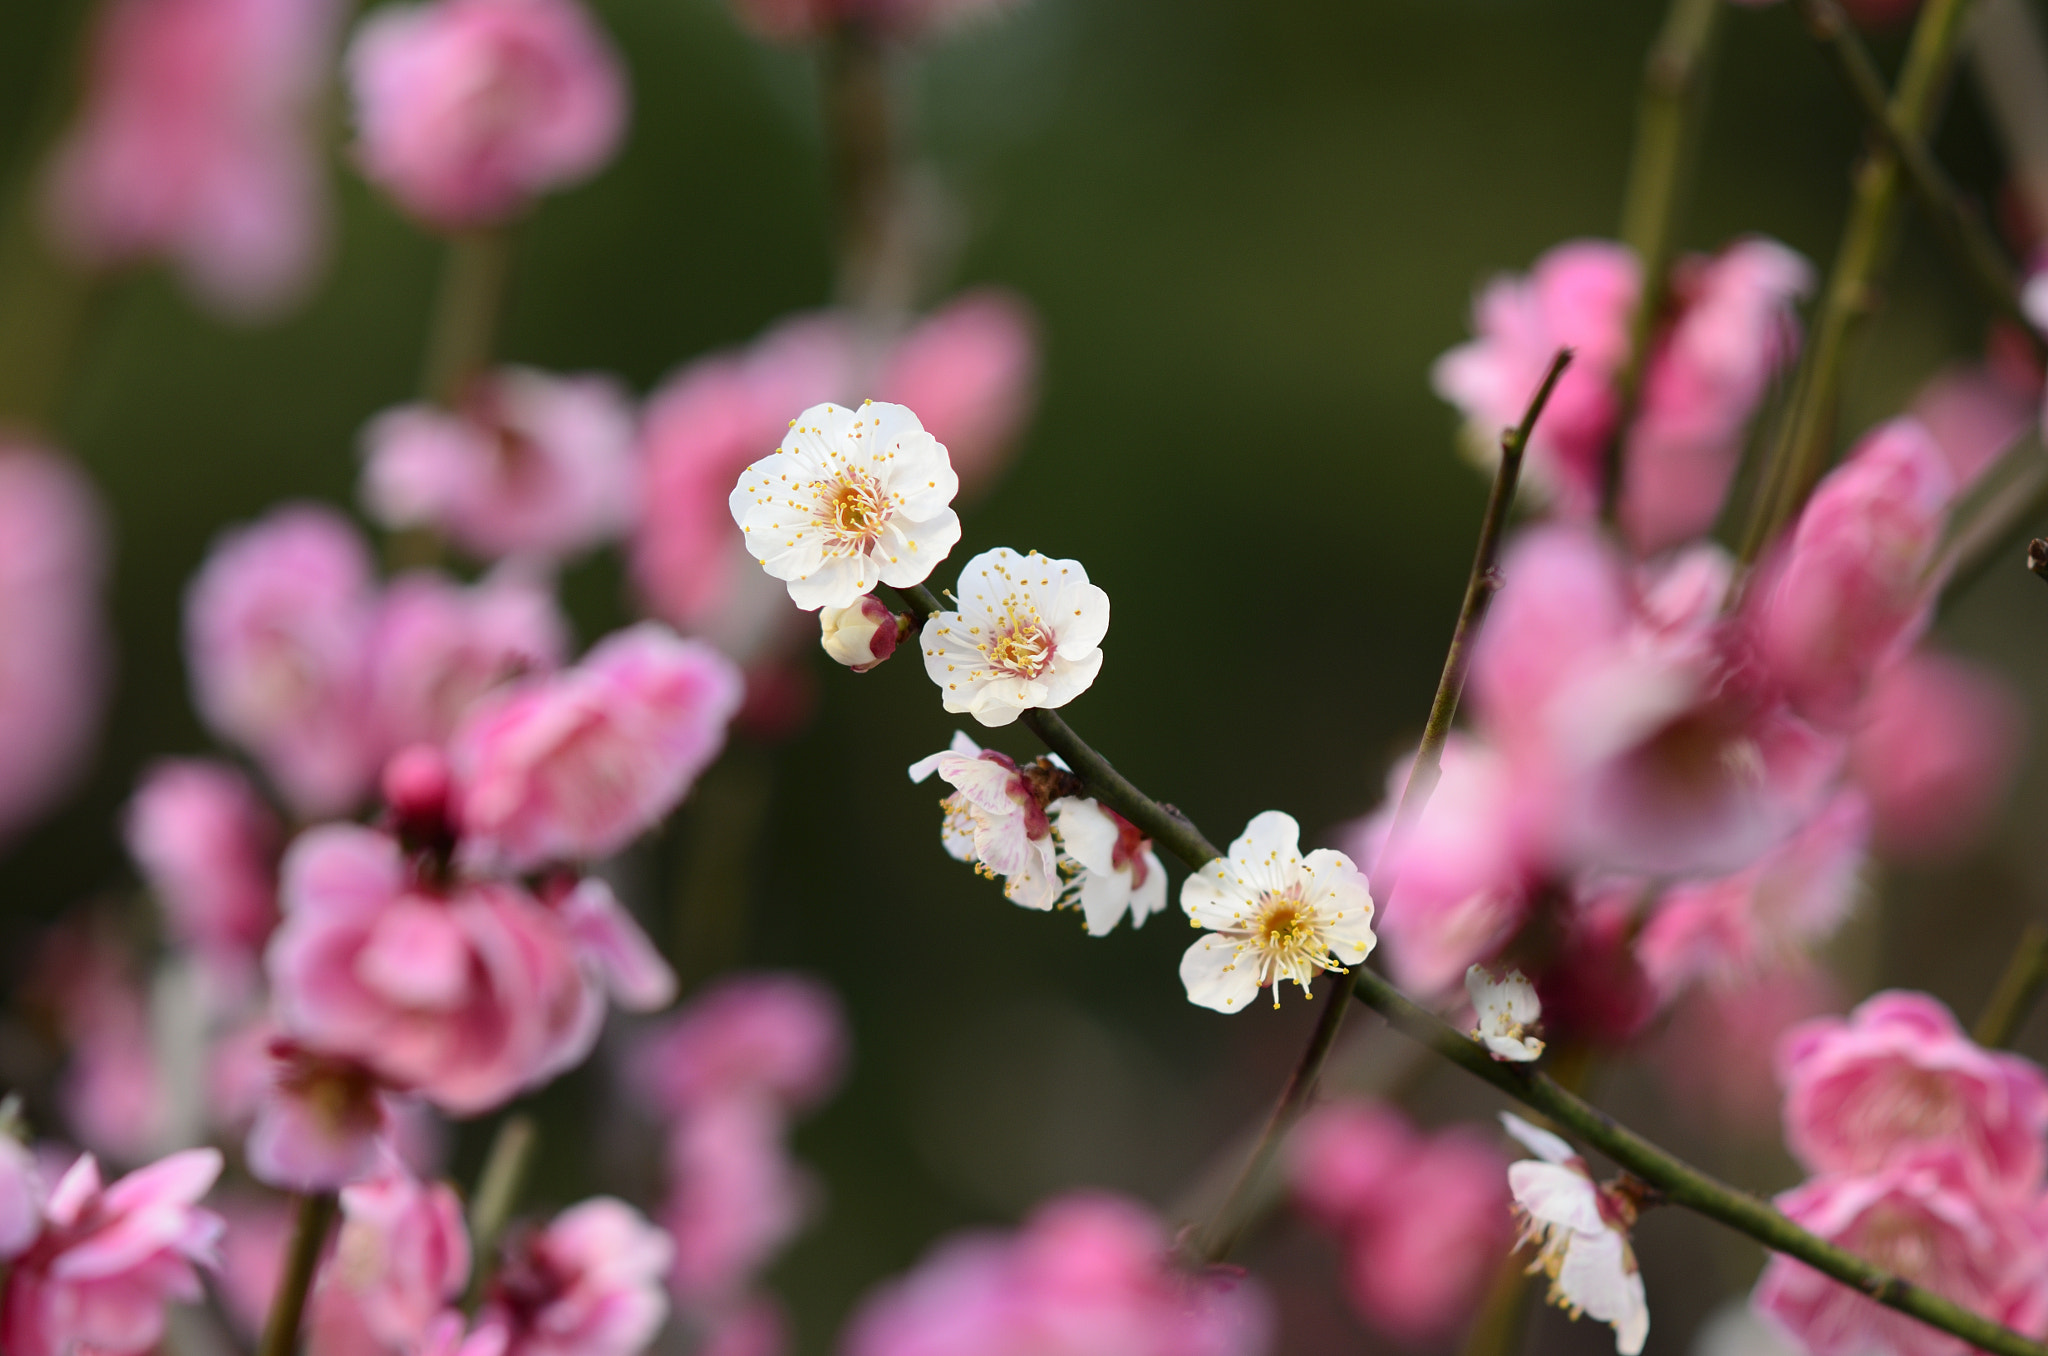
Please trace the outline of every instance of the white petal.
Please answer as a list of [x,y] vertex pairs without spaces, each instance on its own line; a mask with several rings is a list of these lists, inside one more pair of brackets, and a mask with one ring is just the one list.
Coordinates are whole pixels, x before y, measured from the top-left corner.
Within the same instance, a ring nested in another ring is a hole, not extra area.
[[1572,1238],[1556,1279],[1558,1294],[1593,1318],[1614,1325],[1619,1356],[1637,1356],[1644,1344],[1649,1324],[1644,1286],[1627,1241],[1622,1234],[1611,1231],[1598,1234],[1578,1234]]
[[1242,865],[1255,865],[1273,861],[1292,863],[1299,861],[1299,826],[1292,816],[1280,811],[1270,810],[1254,816],[1242,833],[1231,845],[1228,855],[1233,861]]
[[1227,938],[1210,933],[1196,941],[1183,956],[1179,972],[1191,1003],[1225,1013],[1236,1012],[1246,1007],[1259,990],[1256,966],[1237,963],[1237,947]]
[[1586,1176],[1567,1167],[1533,1160],[1520,1160],[1510,1165],[1508,1172],[1509,1185],[1515,1200],[1533,1219],[1569,1229],[1578,1234],[1593,1234],[1609,1229],[1600,1212],[1596,1186]]
[[1568,1143],[1552,1133],[1535,1126],[1512,1113],[1502,1111],[1499,1118],[1508,1133],[1538,1157],[1552,1163],[1565,1164],[1579,1160],[1579,1155]]
[[1163,910],[1167,903],[1167,877],[1156,853],[1148,849],[1142,856],[1146,871],[1145,882],[1134,890],[1131,901],[1133,927],[1141,926],[1148,917]]
[[1213,930],[1221,930],[1248,925],[1252,912],[1253,895],[1237,882],[1230,859],[1216,859],[1184,879],[1180,900],[1182,908],[1197,926]]
[[1066,797],[1052,803],[1047,810],[1058,828],[1062,845],[1068,856],[1092,872],[1111,872],[1115,870],[1114,855],[1119,833],[1117,825],[1092,797]]
[[959,541],[962,534],[961,522],[952,510],[946,508],[939,515],[924,521],[905,520],[897,525],[905,540],[905,548],[892,559],[878,560],[876,565],[879,581],[901,589],[923,582]]
[[1025,856],[1016,870],[1006,872],[1005,895],[1021,907],[1048,912],[1054,907],[1062,890],[1062,883],[1057,872],[1053,845],[1049,836],[1038,840],[1027,840]]
[[1511,1037],[1499,1035],[1482,1034],[1482,1043],[1496,1059],[1509,1062],[1531,1062],[1538,1058],[1545,1048],[1545,1042],[1533,1037]]
[[1132,899],[1128,873],[1114,870],[1102,871],[1084,868],[1076,882],[1080,906],[1088,934],[1092,936],[1104,936],[1111,932],[1129,908]]

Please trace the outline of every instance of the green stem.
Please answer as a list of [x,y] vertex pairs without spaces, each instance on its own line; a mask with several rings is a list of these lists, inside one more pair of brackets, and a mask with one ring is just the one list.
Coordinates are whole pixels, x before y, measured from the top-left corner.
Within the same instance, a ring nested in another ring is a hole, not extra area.
[[537,1130],[530,1116],[516,1112],[502,1120],[488,1152],[468,1214],[473,1256],[471,1284],[465,1298],[464,1310],[473,1316],[479,1308],[495,1268],[498,1244],[524,1187],[537,1142]]
[[[1753,562],[1778,531],[1795,516],[1827,465],[1848,347],[1863,319],[1871,312],[1891,238],[1902,180],[1900,162],[1884,145],[1870,148],[1857,172],[1850,212],[1793,389],[1792,407],[1762,473],[1739,553],[1744,563]],[[1919,12],[1897,89],[1888,103],[1888,123],[1906,140],[1925,141],[1934,121],[1956,57],[1961,31],[1974,0],[1927,0]]]
[[2020,1027],[2048,984],[2048,928],[2037,922],[2029,922],[2026,927],[1991,997],[1973,1028],[1973,1039],[1985,1048],[2006,1048],[2011,1045]]
[[1603,520],[1613,522],[1621,501],[1626,431],[1638,398],[1656,321],[1663,310],[1678,221],[1699,131],[1707,88],[1706,73],[1725,0],[1672,0],[1663,25],[1645,63],[1633,149],[1619,238],[1634,251],[1641,266],[1641,287],[1632,319],[1630,357],[1619,378],[1621,413],[1605,452],[1601,507]]
[[509,273],[510,235],[502,228],[481,228],[452,235],[447,244],[422,378],[422,388],[427,397],[451,409],[458,404],[471,381],[489,367]]
[[257,1356],[292,1356],[296,1352],[303,1314],[326,1240],[337,1214],[337,1197],[331,1192],[298,1197],[294,1230],[288,1245],[284,1270],[270,1308]]
[[1930,152],[1924,140],[1904,127],[1893,114],[1882,75],[1836,0],[1797,0],[1798,8],[1810,31],[1829,53],[1869,127],[1900,167],[1905,183],[1942,242],[1985,301],[2024,333],[2040,355],[2048,348],[2019,304],[2020,280],[2014,266],[1979,214],[1966,206],[1959,190]]
[[1664,1198],[1743,1233],[1772,1250],[1794,1258],[1884,1304],[1998,1356],[2048,1356],[2048,1347],[1942,1298],[1804,1230],[1759,1198],[1727,1185],[1676,1158],[1535,1070],[1494,1060],[1481,1046],[1417,1005],[1377,975],[1361,967],[1354,973],[1357,997],[1409,1037],[1548,1118],[1663,1194]]

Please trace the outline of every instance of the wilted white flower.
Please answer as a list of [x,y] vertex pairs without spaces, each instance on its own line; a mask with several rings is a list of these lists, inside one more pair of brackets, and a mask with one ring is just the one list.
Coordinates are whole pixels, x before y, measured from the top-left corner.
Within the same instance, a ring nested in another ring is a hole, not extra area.
[[1529,1032],[1541,1018],[1541,1006],[1533,984],[1517,969],[1497,979],[1481,965],[1473,964],[1466,973],[1465,984],[1478,1020],[1471,1036],[1485,1045],[1495,1059],[1513,1062],[1533,1062],[1544,1050],[1546,1043]]
[[1211,932],[1187,950],[1179,970],[1191,1002],[1223,1012],[1239,1011],[1262,986],[1272,985],[1277,1008],[1281,981],[1293,980],[1308,994],[1315,973],[1361,963],[1377,942],[1371,925],[1374,909],[1366,876],[1341,852],[1319,848],[1304,859],[1298,851],[1299,825],[1284,812],[1266,811],[1253,818],[1224,858],[1213,860],[1185,880],[1180,899],[1194,926]]
[[1528,1271],[1549,1276],[1548,1301],[1576,1317],[1583,1313],[1614,1326],[1618,1356],[1639,1356],[1650,1326],[1644,1285],[1629,1238],[1637,1207],[1626,1193],[1595,1184],[1584,1160],[1565,1141],[1505,1111],[1500,1115],[1504,1128],[1542,1161],[1521,1160],[1509,1166],[1509,1184],[1523,1229],[1518,1245],[1534,1245],[1539,1250]]
[[943,801],[942,845],[953,858],[974,864],[977,871],[991,878],[1003,877],[1005,895],[1020,906],[1043,910],[1053,909],[1061,892],[1056,846],[1046,814],[1014,761],[1000,752],[981,749],[963,733],[956,732],[950,750],[928,756],[909,767],[910,780],[920,784],[935,772],[956,790]]
[[897,614],[871,593],[847,607],[827,607],[820,610],[821,646],[832,659],[858,673],[868,671],[892,655],[900,638],[901,628]]
[[830,403],[812,407],[794,421],[779,450],[745,469],[728,502],[733,518],[746,534],[748,548],[769,574],[786,582],[792,600],[804,610],[850,606],[880,583],[902,588],[922,582],[958,541],[962,529],[950,505],[959,487],[946,450],[905,406],[869,401],[853,411]]
[[959,582],[959,610],[934,613],[920,633],[928,675],[939,685],[947,712],[970,713],[984,726],[1010,725],[1026,709],[1060,707],[1091,686],[1103,662],[1100,646],[1110,618],[1108,594],[1090,583],[1080,562],[998,548],[973,557],[965,566]]
[[1128,911],[1135,928],[1166,905],[1166,876],[1150,841],[1134,824],[1088,797],[1063,797],[1048,807],[1060,846],[1071,865],[1071,884],[1090,936],[1108,935]]

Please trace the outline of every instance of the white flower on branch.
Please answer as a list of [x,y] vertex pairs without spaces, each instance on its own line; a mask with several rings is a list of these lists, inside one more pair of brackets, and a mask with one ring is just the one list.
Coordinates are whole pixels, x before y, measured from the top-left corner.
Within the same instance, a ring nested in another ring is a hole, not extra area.
[[909,767],[910,780],[919,784],[935,773],[956,790],[943,800],[942,846],[954,859],[974,864],[978,872],[993,879],[1003,877],[1005,895],[1020,906],[1042,910],[1054,908],[1063,887],[1057,867],[1057,849],[1046,814],[1016,763],[1005,754],[980,748],[963,733],[956,732],[950,750],[928,756]]
[[1481,965],[1473,964],[1466,973],[1465,984],[1478,1021],[1471,1037],[1483,1044],[1497,1061],[1528,1062],[1535,1060],[1545,1048],[1544,1041],[1530,1033],[1541,1018],[1541,1005],[1533,984],[1518,970],[1511,970],[1498,979]]
[[1013,723],[1025,709],[1060,707],[1091,686],[1104,660],[1100,648],[1110,618],[1107,593],[1090,583],[1080,562],[998,548],[973,557],[964,568],[959,583],[959,610],[933,613],[920,634],[928,674],[940,688],[947,712],[968,713],[986,727]]
[[1128,912],[1135,928],[1167,903],[1166,875],[1149,839],[1129,821],[1089,797],[1064,797],[1048,807],[1070,876],[1070,885],[1090,936],[1106,936]]
[[1284,812],[1268,811],[1255,816],[1224,858],[1214,859],[1184,882],[1180,900],[1194,927],[1210,931],[1184,954],[1180,971],[1190,1002],[1224,1012],[1240,1011],[1261,987],[1271,986],[1277,1008],[1281,982],[1293,980],[1308,994],[1313,976],[1326,969],[1340,972],[1366,959],[1377,941],[1372,926],[1374,907],[1365,875],[1341,852],[1322,848],[1303,857],[1298,850],[1299,830],[1296,821]]
[[1551,1280],[1547,1300],[1577,1318],[1583,1313],[1614,1327],[1618,1356],[1638,1356],[1646,1340],[1649,1320],[1644,1286],[1630,1240],[1638,1204],[1626,1190],[1595,1184],[1583,1158],[1560,1138],[1503,1111],[1503,1127],[1542,1161],[1521,1160],[1508,1167],[1509,1184],[1523,1229],[1518,1245],[1534,1245],[1538,1252],[1528,1272],[1542,1272]]
[[793,423],[779,450],[745,469],[729,499],[730,513],[746,535],[749,550],[771,576],[786,581],[792,600],[803,610],[850,606],[880,583],[902,588],[921,583],[960,539],[961,526],[950,505],[959,487],[946,450],[905,406],[870,401],[853,410],[828,403],[809,408]]

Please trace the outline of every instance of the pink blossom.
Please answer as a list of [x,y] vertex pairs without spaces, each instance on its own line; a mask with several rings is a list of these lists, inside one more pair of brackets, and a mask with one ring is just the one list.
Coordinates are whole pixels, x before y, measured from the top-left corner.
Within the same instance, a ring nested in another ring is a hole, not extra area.
[[1271,1320],[1262,1291],[1248,1280],[1223,1274],[1187,1275],[1173,1268],[1164,1231],[1143,1207],[1118,1197],[1073,1194],[1044,1204],[1015,1235],[969,1234],[941,1243],[913,1272],[870,1295],[852,1321],[840,1347],[845,1356],[1087,1356],[1110,1351],[1122,1356],[1258,1356],[1271,1348]]
[[743,684],[736,667],[705,643],[678,639],[665,628],[649,622],[615,634],[598,645],[573,670],[509,686],[476,708],[455,733],[451,746],[466,854],[521,870],[550,861],[601,857],[617,850],[672,811],[723,746],[726,725],[740,705]]
[[1759,641],[1764,659],[1804,715],[1838,726],[1850,719],[1873,672],[1910,645],[1924,624],[1932,594],[1927,577],[1956,485],[1945,455],[1920,424],[1899,418],[1869,434],[1816,489],[1760,595]]
[[77,122],[57,149],[45,187],[49,220],[57,243],[77,261],[101,267],[153,256],[176,262],[199,297],[228,314],[247,315],[273,310],[302,292],[325,243],[326,191],[314,132],[342,7],[333,0],[116,0],[104,7],[92,38],[86,98]]
[[162,760],[149,768],[127,808],[123,830],[127,848],[168,920],[173,937],[197,951],[217,985],[231,993],[248,993],[263,946],[276,922],[275,880],[280,831],[274,815],[237,768],[208,759]]
[[40,1172],[29,1148],[0,1126],[0,1263],[9,1260],[26,1250],[41,1229],[45,1193]]
[[[472,1266],[471,1247],[459,1198],[445,1183],[420,1181],[395,1163],[388,1163],[378,1175],[341,1191],[341,1219],[332,1262],[323,1270],[321,1303],[316,1304],[316,1334],[323,1317],[346,1305],[371,1336],[390,1350],[409,1350],[423,1341],[438,1315],[460,1298]],[[315,1339],[316,1352],[326,1345]]]
[[680,1301],[695,1308],[714,1308],[735,1298],[799,1231],[812,1212],[817,1188],[785,1152],[781,1115],[772,1107],[753,1100],[721,1100],[695,1110],[672,1131],[667,1155],[672,1188],[659,1218],[675,1244],[672,1286]]
[[1325,1229],[1344,1234],[1375,1209],[1385,1197],[1393,1179],[1417,1148],[1418,1136],[1405,1117],[1391,1105],[1338,1096],[1313,1108],[1300,1122],[1287,1141],[1286,1162],[1288,1184],[1294,1203]]
[[440,1315],[429,1328],[427,1335],[410,1356],[505,1356],[509,1335],[500,1324],[489,1322],[479,1323],[473,1328],[468,1326],[459,1312],[451,1310]]
[[375,602],[372,562],[359,533],[339,515],[322,507],[293,504],[220,536],[186,594],[185,645],[196,705],[218,735],[252,752],[287,801],[304,818],[332,815],[352,808],[368,789],[378,759],[366,712],[366,655]]
[[2011,784],[2020,752],[2026,745],[2024,707],[2009,683],[1993,671],[1924,648],[1877,670],[1850,742],[1849,770],[1871,803],[1877,848],[1889,857],[1915,859],[1947,856],[1972,846],[1989,827]]
[[1662,1076],[1663,1085],[1675,1105],[1687,1116],[1751,1142],[1772,1139],[1777,1132],[1780,1098],[1772,1054],[1790,1026],[1839,1009],[1835,988],[1825,971],[1807,962],[1782,966],[1730,982],[1715,980],[1693,986],[1678,999],[1646,1062]]
[[222,1159],[215,1149],[197,1149],[174,1154],[104,1187],[93,1156],[81,1156],[50,1191],[42,1234],[15,1260],[0,1307],[0,1345],[12,1356],[68,1356],[81,1349],[103,1356],[129,1356],[151,1351],[164,1334],[164,1306],[173,1300],[196,1301],[202,1294],[196,1267],[211,1266],[223,1224],[219,1217],[196,1206],[222,1170]]
[[1632,570],[1614,549],[1587,529],[1555,525],[1526,532],[1510,545],[1501,565],[1505,585],[1477,645],[1471,677],[1471,700],[1480,730],[1508,757],[1521,802],[1542,812],[1536,832],[1552,864],[1655,875],[1718,874],[1745,866],[1813,813],[1840,763],[1840,747],[1789,712],[1749,656],[1742,628],[1722,619],[1721,607],[1733,566],[1716,548],[1703,545]]
[[[2027,1205],[1987,1186],[1954,1144],[1923,1147],[1868,1175],[1838,1174],[1817,1179],[1777,1198],[1778,1208],[1801,1226],[1936,1294],[2019,1331],[2037,1331],[2048,1316],[2048,1293],[2040,1285],[2044,1241]],[[1873,1351],[1905,1356],[1962,1356],[1971,1349],[1963,1341],[1894,1311],[1785,1256],[1774,1256],[1752,1296],[1755,1309],[1812,1356],[1860,1356]]]
[[621,139],[626,117],[625,76],[610,44],[586,11],[572,0],[433,0],[379,9],[361,24],[347,54],[347,70],[355,101],[359,159],[365,173],[411,213],[430,224],[449,229],[493,224],[517,213],[539,194],[585,180],[610,158]]
[[1518,802],[1513,772],[1501,755],[1473,736],[1454,731],[1442,752],[1442,776],[1420,817],[1396,852],[1386,856],[1384,846],[1413,758],[1398,759],[1388,778],[1386,799],[1372,817],[1358,825],[1343,845],[1349,854],[1392,882],[1391,893],[1374,919],[1398,983],[1426,996],[1447,992],[1460,983],[1469,965],[1493,957],[1527,919],[1535,872],[1527,830],[1528,810]]
[[[441,532],[470,555],[493,559],[514,554],[549,559],[575,556],[617,537],[628,521],[634,477],[635,417],[626,393],[606,376],[559,376],[524,367],[507,367],[474,381],[454,411],[415,403],[384,412],[369,424],[363,434],[363,501],[371,516],[391,528],[427,527]],[[499,7],[550,7],[556,0],[488,0]],[[484,0],[439,0],[478,8]]]
[[73,463],[0,432],[0,625],[8,639],[0,651],[0,817],[0,836],[10,836],[40,815],[75,783],[91,752],[107,686],[108,643],[100,598],[105,553],[104,528],[93,488]]
[[1658,995],[1635,947],[1639,908],[1638,887],[1626,882],[1579,889],[1555,918],[1557,929],[1550,954],[1536,981],[1546,1033],[1556,1042],[1577,1041],[1612,1046],[1626,1043],[1639,1036],[1657,1012]]
[[823,1101],[839,1082],[847,1057],[846,1019],[834,994],[820,982],[798,974],[764,972],[723,977],[690,1001],[673,1019],[643,1041],[635,1059],[635,1085],[656,1108],[669,1115],[686,1115],[700,1107],[731,1099],[759,1099],[788,1113],[808,1109]]
[[2041,1185],[2048,1118],[2048,1075],[2018,1056],[1986,1051],[1971,1042],[1945,1007],[1925,994],[1889,991],[1864,1001],[1845,1019],[1825,1017],[1792,1029],[1778,1049],[1779,1078],[1785,1089],[1784,1116],[1788,1148],[1811,1172],[1873,1172],[1922,1145],[1947,1146],[2003,1189],[2032,1190]]
[[1628,248],[1604,240],[1578,240],[1559,245],[1540,258],[1527,276],[1500,275],[1491,281],[1473,304],[1473,339],[1439,357],[1431,375],[1436,392],[1464,413],[1469,446],[1489,465],[1497,455],[1500,432],[1516,425],[1558,348],[1571,347],[1576,351],[1529,443],[1525,475],[1531,486],[1570,518],[1589,518],[1598,506],[1605,451],[1620,411],[1614,383],[1629,354],[1631,317],[1640,288],[1640,264]]
[[1967,486],[2035,426],[2039,411],[2039,376],[2030,370],[2023,377],[2006,372],[1996,360],[1978,364],[1956,365],[1939,372],[1915,396],[1909,412],[1941,446],[1958,487]]
[[138,1161],[157,1148],[171,1125],[171,1098],[156,1058],[146,991],[130,950],[101,919],[83,918],[56,925],[44,940],[36,964],[36,988],[51,1007],[70,1054],[58,1085],[57,1100],[67,1125],[79,1142],[117,1161]]
[[1653,348],[1643,380],[1639,410],[1626,439],[1620,518],[1632,546],[1646,556],[1708,532],[1718,515],[1743,448],[1747,426],[1774,376],[1795,356],[1799,338],[1794,306],[1812,288],[1813,271],[1805,259],[1776,241],[1754,236],[1736,242],[1713,259],[1693,258],[1680,262],[1673,286],[1679,314]]
[[598,1013],[572,941],[556,915],[513,884],[463,881],[443,890],[412,880],[398,844],[381,833],[351,825],[328,825],[303,834],[286,854],[281,895],[286,916],[266,956],[276,1016],[283,1031],[314,1049],[357,1060],[395,1086],[415,1092],[458,1116],[487,1110],[579,1061],[595,1038]]
[[381,1087],[367,1068],[350,1060],[322,1056],[283,1039],[271,1042],[269,1074],[257,1098],[245,1151],[250,1175],[268,1184],[302,1192],[332,1190],[369,1175],[383,1158],[392,1133],[392,1114]]
[[542,1228],[515,1236],[485,1298],[484,1322],[500,1324],[508,1332],[507,1356],[635,1356],[649,1345],[667,1316],[668,1302],[662,1286],[674,1252],[668,1236],[620,1200],[600,1197],[567,1209]]
[[923,424],[946,448],[965,495],[987,486],[999,472],[1034,403],[1038,356],[1034,318],[1022,299],[994,288],[964,293],[922,321],[893,348],[877,382],[875,397],[914,408]]
[[1732,984],[1795,960],[1834,934],[1857,900],[1869,837],[1870,815],[1864,799],[1851,790],[1838,793],[1814,819],[1747,869],[1719,879],[1681,883],[1665,892],[1640,936],[1636,950],[1653,983],[1667,1000],[1691,983],[1705,978]]
[[381,749],[445,742],[471,707],[487,693],[511,679],[556,670],[568,649],[567,623],[558,610],[551,591],[541,580],[502,567],[475,585],[464,586],[435,572],[412,572],[394,579],[383,597],[370,647],[369,680],[371,707]]

